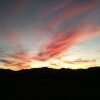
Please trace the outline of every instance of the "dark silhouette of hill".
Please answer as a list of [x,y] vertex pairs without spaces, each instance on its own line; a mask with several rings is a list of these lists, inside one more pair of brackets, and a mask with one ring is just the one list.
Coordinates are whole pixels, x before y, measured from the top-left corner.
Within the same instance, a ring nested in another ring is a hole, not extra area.
[[5,92],[8,93],[12,94],[7,96],[2,97],[7,99],[2,99],[4,100],[8,100],[9,97],[10,99],[10,100],[14,98],[18,98],[22,97],[22,100],[24,100],[24,98],[27,98],[29,100],[30,97],[38,99],[39,97],[39,99],[48,97],[50,100],[50,97],[53,98],[53,96],[57,97],[56,99],[60,97],[63,98],[64,96],[64,99],[71,98],[78,96],[79,98],[81,95],[82,99],[84,97],[90,96],[90,97],[94,96],[96,100],[96,98],[100,97],[100,76],[100,68],[98,67],[91,68],[85,69],[72,70],[70,69],[58,69],[60,70],[46,68],[44,67],[45,68],[32,69],[28,70],[14,71],[1,69],[0,72],[0,90],[2,86],[3,88],[4,86],[3,90],[0,91],[3,91],[5,87],[6,90],[3,92],[5,95]]
[[67,69],[61,68],[63,69],[52,69],[44,67],[45,68],[38,68],[26,70],[14,71],[10,70],[0,69],[0,79],[3,80],[22,80],[20,79],[25,80],[32,80],[43,81],[41,80],[49,81],[53,80],[54,81],[59,81],[61,80],[68,83],[69,82],[76,82],[74,83],[81,82],[94,82],[98,81],[99,83],[100,77],[100,69],[99,67],[95,67],[86,69],[76,69],[78,70]]

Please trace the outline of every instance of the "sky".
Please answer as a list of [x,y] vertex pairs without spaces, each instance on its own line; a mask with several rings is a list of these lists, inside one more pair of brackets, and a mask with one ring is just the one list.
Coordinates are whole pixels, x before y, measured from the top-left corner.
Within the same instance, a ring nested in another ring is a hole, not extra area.
[[97,66],[100,66],[100,8],[99,3],[100,5],[100,0],[0,0],[0,68],[18,70],[22,69],[35,68],[42,67],[46,66],[51,68],[69,68],[69,67],[74,69],[81,68],[85,68]]

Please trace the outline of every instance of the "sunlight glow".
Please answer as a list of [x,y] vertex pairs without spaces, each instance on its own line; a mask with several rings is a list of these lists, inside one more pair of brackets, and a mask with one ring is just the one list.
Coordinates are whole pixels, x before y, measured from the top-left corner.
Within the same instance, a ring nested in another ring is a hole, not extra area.
[[16,71],[24,69],[25,71],[25,69],[40,68],[47,67],[48,68],[59,69],[63,68],[68,69],[86,69],[92,67],[100,66],[100,61],[98,60],[99,61],[93,60],[82,60],[80,59],[71,61],[59,59],[51,59],[47,61],[38,61],[36,60],[24,63],[22,66],[18,65],[8,65],[10,64],[6,65],[5,63],[5,65],[1,63],[0,64],[0,68],[3,69],[8,69]]

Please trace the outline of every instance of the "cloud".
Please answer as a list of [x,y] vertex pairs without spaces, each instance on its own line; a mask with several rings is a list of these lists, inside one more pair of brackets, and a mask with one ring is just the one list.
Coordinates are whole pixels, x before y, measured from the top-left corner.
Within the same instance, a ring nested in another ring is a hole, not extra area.
[[25,62],[31,61],[31,58],[27,53],[23,52],[17,52],[9,56],[11,57],[11,58],[19,60]]
[[[20,59],[21,60],[11,59],[12,58],[6,59],[7,58],[3,59],[4,58],[0,59],[0,61],[4,66],[4,68],[16,69],[17,70],[24,69],[28,69],[32,67],[30,66],[29,65],[27,62],[23,61]],[[1,63],[0,65],[1,67]]]
[[[40,52],[37,57],[37,59],[42,60],[46,60],[57,57],[65,51],[68,51],[70,48],[78,43],[85,41],[86,39],[90,39],[98,35],[100,35],[98,28],[97,31],[95,28],[97,27],[93,25],[94,26],[87,26],[86,24],[86,26],[82,28],[83,27],[79,27],[79,28],[69,32],[64,32],[56,33],[56,35],[48,42],[46,44]],[[93,31],[94,29],[95,31],[95,32]]]
[[81,4],[71,6],[68,8],[66,8],[54,17],[53,16],[52,21],[51,19],[48,23],[48,28],[51,28],[49,29],[54,28],[55,28],[55,25],[57,27],[58,26],[62,23],[60,22],[67,21],[72,18],[74,18],[78,15],[89,11],[93,9],[96,5],[98,2],[97,0],[96,1],[92,0],[91,2],[87,3],[86,2]]
[[95,63],[97,61],[95,59],[91,60],[88,60],[78,59],[73,62],[78,63]]

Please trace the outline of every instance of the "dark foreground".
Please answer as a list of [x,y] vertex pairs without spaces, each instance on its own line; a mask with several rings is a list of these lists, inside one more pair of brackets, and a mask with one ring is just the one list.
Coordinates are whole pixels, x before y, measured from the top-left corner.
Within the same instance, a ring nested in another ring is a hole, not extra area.
[[[30,100],[30,98],[37,100],[40,99],[40,100],[45,99],[47,100],[51,98],[52,100],[55,96],[57,98],[55,99],[61,98],[65,100],[69,98],[73,98],[80,97],[80,99],[86,97],[84,98],[90,97],[94,97],[95,99],[100,97],[100,68],[98,67],[94,68],[76,70],[66,69],[57,70],[45,68],[38,69],[24,70],[15,72],[10,70],[0,70],[0,90],[2,93],[0,100],[6,100],[11,99],[15,100],[16,97],[18,100],[22,98],[22,100],[26,100],[24,99]],[[1,99],[2,98],[4,99]]]

